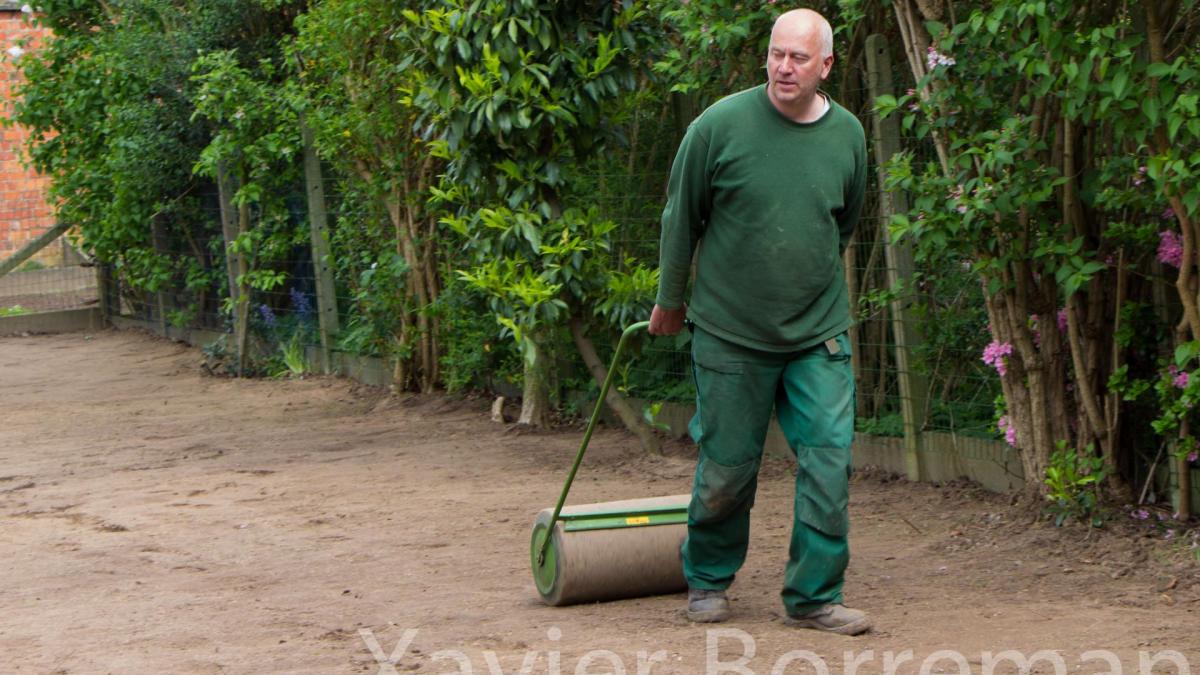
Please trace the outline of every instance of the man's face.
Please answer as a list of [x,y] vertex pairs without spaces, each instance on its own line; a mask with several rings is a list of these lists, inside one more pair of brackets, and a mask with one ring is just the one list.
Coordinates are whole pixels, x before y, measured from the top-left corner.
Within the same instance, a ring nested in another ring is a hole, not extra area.
[[775,102],[786,106],[811,100],[819,85],[829,74],[833,61],[833,55],[821,58],[821,41],[817,30],[811,24],[790,23],[777,26],[772,33],[767,60],[768,82],[768,92]]

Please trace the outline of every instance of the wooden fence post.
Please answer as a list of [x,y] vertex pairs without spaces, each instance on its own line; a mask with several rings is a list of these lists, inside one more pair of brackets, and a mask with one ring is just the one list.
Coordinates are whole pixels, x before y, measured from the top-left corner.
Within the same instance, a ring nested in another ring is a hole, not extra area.
[[330,264],[330,249],[328,235],[328,219],[320,160],[315,148],[312,129],[306,124],[302,111],[299,116],[303,144],[305,177],[309,219],[312,256],[315,280],[322,369],[323,374],[329,374],[332,369],[331,357],[332,337],[338,330],[338,313],[334,277]]
[[94,264],[97,285],[98,307],[101,317],[100,324],[100,328],[106,327],[110,322],[109,317],[113,310],[111,303],[112,288],[113,286],[109,266],[97,259]]
[[[921,480],[922,474],[920,462],[921,434],[925,422],[929,395],[927,378],[914,370],[913,346],[919,344],[921,339],[911,308],[913,289],[909,288],[890,303],[903,421],[906,475],[911,480]],[[904,281],[911,282],[914,269],[912,249],[905,243],[896,244],[890,240],[887,224],[893,214],[907,212],[907,196],[900,191],[884,192],[885,172],[883,168],[889,159],[900,151],[900,128],[895,116],[883,120],[877,112],[872,117],[872,135],[880,189],[880,214],[885,240],[888,285],[895,289]],[[865,53],[867,61],[869,95],[873,99],[885,94],[893,94],[892,68],[887,40],[883,35],[873,34],[867,38]]]

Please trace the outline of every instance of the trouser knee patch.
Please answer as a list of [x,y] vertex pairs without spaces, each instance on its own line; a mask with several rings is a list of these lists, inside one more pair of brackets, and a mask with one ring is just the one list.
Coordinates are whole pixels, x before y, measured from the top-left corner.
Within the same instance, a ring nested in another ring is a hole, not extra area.
[[714,522],[724,520],[733,515],[748,510],[753,506],[759,461],[754,460],[735,466],[725,466],[710,459],[701,454],[696,473],[692,499],[689,509],[689,518],[693,523]]

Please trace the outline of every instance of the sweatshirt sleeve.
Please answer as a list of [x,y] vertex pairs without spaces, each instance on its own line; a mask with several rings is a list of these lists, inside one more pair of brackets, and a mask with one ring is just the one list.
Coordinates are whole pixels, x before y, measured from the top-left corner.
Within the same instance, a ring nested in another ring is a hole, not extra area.
[[854,174],[848,184],[847,192],[844,197],[844,206],[838,214],[837,219],[840,236],[840,252],[845,252],[860,216],[864,204],[867,180],[866,175],[867,164],[865,142],[865,135],[859,126],[859,141],[854,150],[855,162],[855,169]]
[[659,258],[660,276],[656,304],[666,309],[677,309],[682,306],[693,254],[707,224],[711,205],[710,183],[707,164],[708,143],[693,123],[684,136],[672,166],[667,191],[667,203],[662,214]]

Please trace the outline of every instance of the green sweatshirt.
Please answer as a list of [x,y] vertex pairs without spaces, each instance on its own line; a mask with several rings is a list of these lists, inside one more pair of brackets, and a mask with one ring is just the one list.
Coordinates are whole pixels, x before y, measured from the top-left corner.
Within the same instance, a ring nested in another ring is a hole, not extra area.
[[672,167],[660,241],[660,281],[656,303],[669,310],[682,306],[693,252],[699,243],[696,278],[687,316],[698,326],[728,341],[759,350],[783,352],[808,348],[846,330],[852,324],[841,256],[856,223],[864,200],[867,166],[864,130],[856,117],[835,102],[815,123],[796,123],[777,112],[762,85],[724,98],[704,111],[688,128]]

